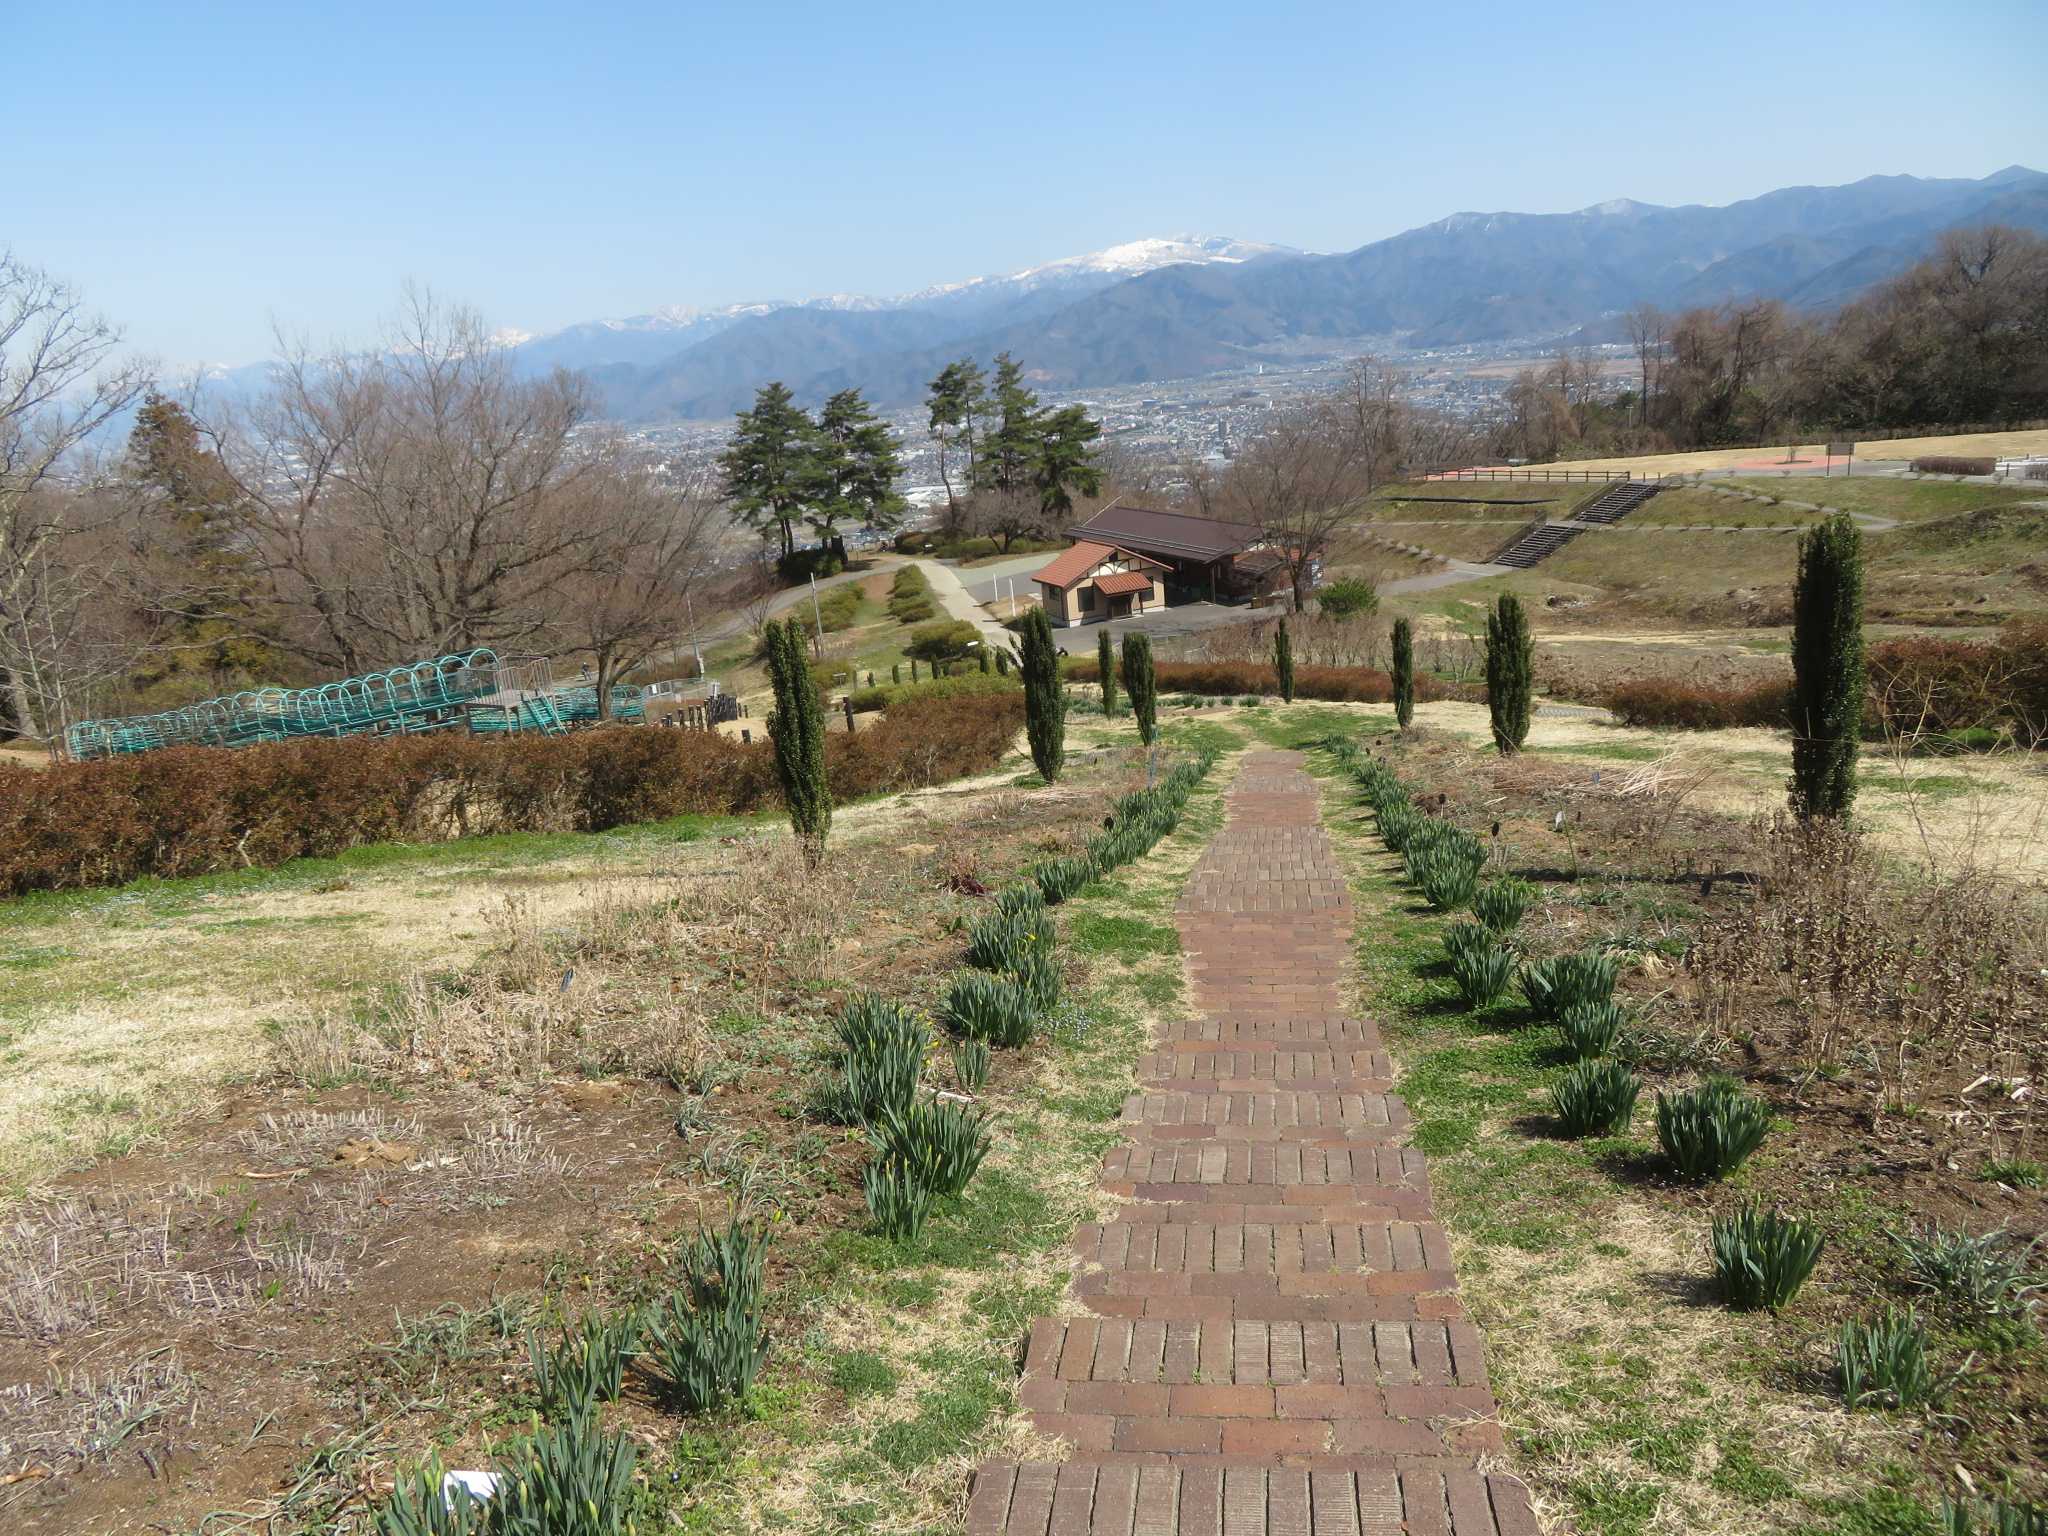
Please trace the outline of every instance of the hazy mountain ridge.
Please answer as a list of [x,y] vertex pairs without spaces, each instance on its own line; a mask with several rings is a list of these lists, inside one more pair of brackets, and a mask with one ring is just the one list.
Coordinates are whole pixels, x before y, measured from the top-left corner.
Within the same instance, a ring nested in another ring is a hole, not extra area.
[[[598,376],[610,409],[624,419],[720,416],[745,405],[760,381],[780,377],[808,399],[855,384],[886,405],[909,401],[950,357],[1014,352],[1044,387],[1124,384],[1193,376],[1359,338],[1395,336],[1421,347],[1616,331],[1616,315],[1641,301],[1674,308],[1752,297],[1777,297],[1802,308],[1833,308],[1924,256],[1943,228],[2002,221],[2048,232],[2048,176],[2015,165],[1982,180],[1877,175],[1842,187],[1788,187],[1724,206],[1659,206],[1621,197],[1568,214],[1462,212],[1340,255],[1318,256],[1254,246],[1250,257],[1171,262],[1127,276],[1112,261],[1087,258],[908,296],[880,314],[779,310],[738,320],[650,367],[616,366]],[[1057,283],[1026,280],[1064,268]],[[1137,241],[1122,251],[1174,244]]]

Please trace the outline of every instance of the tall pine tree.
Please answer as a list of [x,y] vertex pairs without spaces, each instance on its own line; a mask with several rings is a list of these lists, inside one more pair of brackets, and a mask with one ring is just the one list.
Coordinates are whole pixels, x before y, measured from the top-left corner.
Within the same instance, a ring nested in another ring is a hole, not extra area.
[[777,771],[794,833],[808,863],[814,868],[822,861],[833,809],[824,760],[825,722],[809,661],[807,637],[800,620],[793,619],[768,625],[768,667],[775,703],[768,725]]
[[806,518],[824,540],[836,539],[840,524],[851,524],[872,530],[889,531],[900,524],[907,503],[895,488],[902,470],[901,443],[873,411],[858,389],[849,389],[830,396],[819,415],[816,436],[818,501]]
[[1292,703],[1295,695],[1295,675],[1291,640],[1286,619],[1282,617],[1278,624],[1275,639],[1275,664],[1279,690],[1283,703]]
[[1860,532],[1846,514],[1836,514],[1808,532],[1801,541],[1794,611],[1792,654],[1795,678],[1792,709],[1793,765],[1790,785],[1792,810],[1802,818],[1843,816],[1849,809],[1856,794],[1856,764],[1865,691]]
[[1525,613],[1517,596],[1502,592],[1488,618],[1485,664],[1488,701],[1493,736],[1498,751],[1505,756],[1519,751],[1527,738],[1533,705],[1533,643]]
[[1013,492],[1034,488],[1041,421],[1036,394],[1023,386],[1023,368],[1007,352],[997,355],[990,410],[992,424],[985,430],[976,468],[976,486],[999,492]]
[[719,461],[728,494],[741,521],[767,540],[777,542],[786,571],[796,552],[795,524],[820,502],[828,487],[821,478],[816,423],[795,402],[789,389],[778,380],[759,389],[754,406],[738,415],[735,431]]
[[1414,667],[1412,626],[1410,620],[1404,617],[1395,620],[1392,636],[1392,677],[1393,699],[1398,726],[1405,731],[1412,722],[1414,705]]
[[1025,693],[1027,737],[1035,766],[1047,784],[1057,781],[1064,763],[1064,700],[1058,674],[1059,655],[1048,616],[1042,606],[1034,606],[1025,613],[1020,638],[1021,673]]
[[964,450],[966,458],[964,481],[970,487],[976,483],[976,445],[979,420],[988,408],[987,381],[982,369],[969,357],[947,365],[927,388],[928,431],[939,447],[939,470],[950,508],[956,501],[951,469],[951,451],[956,443]]
[[1108,717],[1114,715],[1117,702],[1117,682],[1112,641],[1106,628],[1099,633],[1097,654],[1099,679],[1104,715]]
[[1122,682],[1136,721],[1141,741],[1148,746],[1155,740],[1157,694],[1152,654],[1148,636],[1134,632],[1125,634],[1122,644]]
[[1062,518],[1071,512],[1074,492],[1091,497],[1100,494],[1102,476],[1094,458],[1094,445],[1101,436],[1102,427],[1079,406],[1070,406],[1037,418],[1033,425],[1032,476],[1044,512]]

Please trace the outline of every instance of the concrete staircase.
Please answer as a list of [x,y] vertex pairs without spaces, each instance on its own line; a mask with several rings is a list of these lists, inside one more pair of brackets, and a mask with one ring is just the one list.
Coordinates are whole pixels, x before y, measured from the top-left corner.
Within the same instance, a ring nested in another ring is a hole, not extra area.
[[1504,550],[1494,556],[1491,563],[1516,569],[1530,568],[1585,531],[1584,525],[1567,522],[1544,522],[1528,529]]
[[1613,524],[1659,493],[1663,487],[1660,482],[1620,482],[1602,492],[1574,514],[1573,521],[1591,524]]

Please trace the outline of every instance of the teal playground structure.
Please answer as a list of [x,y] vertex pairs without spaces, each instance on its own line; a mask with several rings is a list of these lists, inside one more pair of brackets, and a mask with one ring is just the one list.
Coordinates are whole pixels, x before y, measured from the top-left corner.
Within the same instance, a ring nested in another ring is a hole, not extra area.
[[[598,720],[597,689],[588,685],[556,685],[548,658],[505,662],[487,647],[302,689],[264,688],[202,701],[180,709],[144,716],[78,722],[65,731],[66,750],[75,761],[191,745],[234,747],[306,737],[382,736],[462,729],[477,733],[560,732]],[[641,690],[620,685],[610,690],[611,717],[623,723],[645,719]]]

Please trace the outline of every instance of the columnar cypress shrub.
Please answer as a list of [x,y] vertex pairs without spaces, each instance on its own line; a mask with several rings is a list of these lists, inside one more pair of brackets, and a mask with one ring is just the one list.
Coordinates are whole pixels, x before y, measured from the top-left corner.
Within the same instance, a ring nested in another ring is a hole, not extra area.
[[1124,635],[1122,646],[1122,681],[1137,723],[1140,741],[1148,745],[1155,739],[1157,694],[1152,653],[1148,637],[1137,632]]
[[769,625],[768,666],[776,704],[768,724],[777,772],[796,837],[811,865],[821,862],[832,815],[832,801],[826,777],[824,754],[824,717],[808,662],[806,637],[800,620],[792,619],[781,625]]
[[1518,597],[1502,592],[1488,618],[1485,661],[1487,694],[1493,735],[1498,751],[1506,756],[1519,750],[1527,738],[1531,716],[1533,677],[1533,644],[1526,618]]
[[1860,533],[1848,516],[1837,514],[1802,537],[1794,603],[1791,806],[1801,818],[1846,814],[1855,796],[1855,767],[1865,688]]
[[1294,667],[1291,641],[1286,620],[1282,618],[1278,624],[1275,640],[1275,665],[1281,698],[1284,703],[1293,703],[1295,691]]
[[1064,758],[1064,698],[1058,677],[1058,656],[1048,616],[1042,606],[1034,606],[1026,612],[1020,636],[1020,662],[1026,700],[1026,728],[1033,762],[1048,784],[1058,779]]
[[1392,680],[1397,723],[1404,730],[1412,723],[1414,704],[1413,645],[1412,625],[1406,617],[1395,620],[1392,635]]
[[1111,638],[1105,628],[1098,636],[1097,665],[1104,713],[1106,717],[1114,714],[1117,701],[1117,682]]

